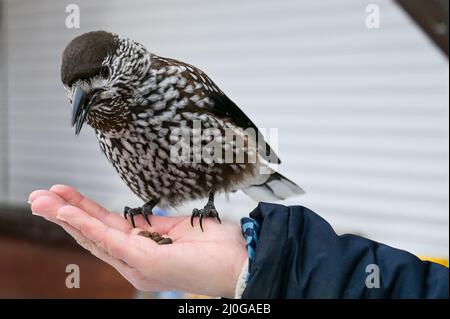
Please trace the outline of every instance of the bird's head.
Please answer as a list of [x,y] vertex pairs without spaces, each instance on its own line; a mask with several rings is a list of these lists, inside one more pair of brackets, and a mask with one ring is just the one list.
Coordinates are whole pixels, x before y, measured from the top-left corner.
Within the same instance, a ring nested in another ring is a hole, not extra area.
[[81,35],[75,38],[67,45],[62,54],[61,79],[66,90],[72,106],[72,115],[71,124],[75,127],[75,131],[78,135],[84,123],[88,120],[91,126],[117,131],[121,129],[130,112],[128,108],[129,100],[133,99],[134,88],[142,77],[148,72],[150,61],[148,53],[143,46],[133,41],[105,31],[93,31]]

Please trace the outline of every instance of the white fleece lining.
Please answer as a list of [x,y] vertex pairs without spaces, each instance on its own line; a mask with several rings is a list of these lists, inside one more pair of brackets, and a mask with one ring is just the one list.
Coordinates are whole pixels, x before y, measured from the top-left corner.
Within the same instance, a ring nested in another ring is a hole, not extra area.
[[246,287],[246,281],[248,270],[248,259],[247,259],[239,275],[235,290],[234,299],[241,299],[242,297],[242,295]]

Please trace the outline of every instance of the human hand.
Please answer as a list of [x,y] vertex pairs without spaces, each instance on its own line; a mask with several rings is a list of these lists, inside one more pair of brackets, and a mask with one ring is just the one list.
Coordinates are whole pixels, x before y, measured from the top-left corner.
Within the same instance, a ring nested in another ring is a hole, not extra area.
[[[48,190],[36,190],[29,195],[29,202],[33,213],[61,226],[84,248],[119,271],[123,276],[139,290],[148,291],[174,290],[206,295],[233,298],[236,284],[242,268],[247,258],[245,243],[239,226],[229,222],[218,224],[216,220],[204,219],[204,233],[197,224],[193,229],[190,223],[190,216],[176,217],[151,216],[151,228],[140,215],[136,217],[136,228],[132,228],[129,222],[119,215],[111,212],[90,199],[85,197],[69,186],[56,185]],[[159,245],[149,238],[137,234],[143,230],[169,236],[174,242],[169,245]]]

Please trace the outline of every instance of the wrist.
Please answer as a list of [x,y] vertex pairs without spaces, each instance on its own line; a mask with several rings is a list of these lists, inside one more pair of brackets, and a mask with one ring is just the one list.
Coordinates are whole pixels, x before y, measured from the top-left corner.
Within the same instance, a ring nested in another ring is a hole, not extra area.
[[235,296],[236,287],[240,278],[242,274],[243,267],[248,263],[248,254],[246,250],[244,240],[242,240],[242,244],[241,248],[236,256],[232,262],[231,268],[231,280],[227,280],[225,292],[222,296],[226,298],[234,298]]

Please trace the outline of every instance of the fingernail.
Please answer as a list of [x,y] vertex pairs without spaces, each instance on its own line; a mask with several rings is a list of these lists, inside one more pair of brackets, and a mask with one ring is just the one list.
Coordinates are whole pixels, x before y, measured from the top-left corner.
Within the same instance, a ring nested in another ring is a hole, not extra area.
[[57,213],[56,217],[57,219],[62,221],[67,222],[67,221],[66,217],[61,214],[62,213]]
[[32,194],[33,196],[34,191],[33,193],[30,193],[27,198],[28,205],[29,203],[30,205],[33,201],[34,200]]
[[33,211],[32,210],[32,215],[39,216],[39,217],[43,217],[43,215],[37,212]]

